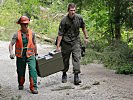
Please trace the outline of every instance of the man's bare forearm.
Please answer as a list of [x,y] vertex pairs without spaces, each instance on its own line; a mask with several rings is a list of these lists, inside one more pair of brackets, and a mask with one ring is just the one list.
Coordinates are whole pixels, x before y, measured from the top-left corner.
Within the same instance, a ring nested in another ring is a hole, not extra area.
[[9,45],[9,53],[12,54],[13,54],[13,44],[11,42]]
[[61,39],[62,41],[62,36],[59,36],[58,34],[57,46],[58,47],[60,47]]
[[88,33],[85,27],[83,28],[82,29],[82,30],[84,34],[85,39],[88,39]]

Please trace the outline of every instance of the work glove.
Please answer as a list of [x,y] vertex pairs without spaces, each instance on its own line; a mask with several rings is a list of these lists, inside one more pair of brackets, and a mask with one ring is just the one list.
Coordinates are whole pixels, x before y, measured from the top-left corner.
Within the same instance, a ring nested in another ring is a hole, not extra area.
[[35,58],[37,59],[38,58],[38,54],[35,54]]
[[15,54],[10,54],[10,59],[14,59],[15,58]]

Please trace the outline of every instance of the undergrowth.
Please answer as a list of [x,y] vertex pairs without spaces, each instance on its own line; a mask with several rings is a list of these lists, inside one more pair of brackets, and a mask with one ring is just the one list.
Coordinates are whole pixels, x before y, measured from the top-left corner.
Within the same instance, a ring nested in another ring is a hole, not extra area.
[[[97,44],[93,43],[93,49],[91,46],[87,48],[85,57],[82,60],[82,64],[85,64],[90,63],[95,61],[96,62],[97,60],[97,63],[103,63],[105,67],[116,70],[116,73],[121,74],[133,74],[133,51],[132,49],[128,47],[127,43],[126,43],[119,41],[113,41],[110,45],[104,48],[102,48],[100,44],[96,43]],[[103,49],[99,50],[100,46],[101,48]]]

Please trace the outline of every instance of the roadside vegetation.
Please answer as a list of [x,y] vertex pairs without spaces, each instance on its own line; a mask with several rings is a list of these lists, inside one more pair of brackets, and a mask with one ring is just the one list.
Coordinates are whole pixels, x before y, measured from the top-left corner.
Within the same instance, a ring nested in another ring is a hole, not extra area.
[[83,42],[83,35],[81,35],[82,44],[87,47],[86,48],[85,57],[82,58],[82,64],[87,64],[92,62],[99,63],[103,63],[105,67],[116,70],[116,73],[125,74],[133,74],[133,15],[133,4],[132,0],[3,0],[3,2],[0,6],[0,40],[8,41],[11,40],[12,35],[16,32],[19,27],[20,26],[16,24],[16,22],[21,15],[26,15],[31,18],[31,22],[29,26],[32,30],[36,32],[37,38],[42,41],[40,42],[46,43],[46,41],[51,42],[49,43],[54,44],[54,39],[55,41],[58,31],[58,26],[60,22],[61,18],[67,14],[67,4],[70,2],[74,2],[76,3],[78,8],[77,12],[81,14],[83,17],[85,21],[88,32],[89,38],[89,42],[87,46]]

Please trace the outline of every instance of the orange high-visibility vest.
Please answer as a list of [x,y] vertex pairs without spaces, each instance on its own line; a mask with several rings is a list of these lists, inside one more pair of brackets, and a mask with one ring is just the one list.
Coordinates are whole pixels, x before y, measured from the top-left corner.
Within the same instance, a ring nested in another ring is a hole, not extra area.
[[[15,55],[18,57],[22,58],[22,55],[24,47],[23,47],[22,34],[21,36],[22,33],[19,29],[18,31],[18,35],[17,33],[18,37],[18,38],[16,42],[15,49]],[[28,43],[26,49],[27,47],[26,56],[29,57],[33,55],[35,55],[35,45],[33,44],[32,37],[32,32],[29,28],[28,31],[28,36],[29,34],[28,39]]]

